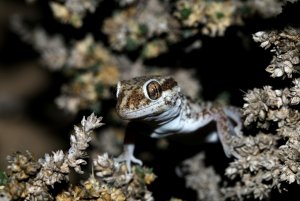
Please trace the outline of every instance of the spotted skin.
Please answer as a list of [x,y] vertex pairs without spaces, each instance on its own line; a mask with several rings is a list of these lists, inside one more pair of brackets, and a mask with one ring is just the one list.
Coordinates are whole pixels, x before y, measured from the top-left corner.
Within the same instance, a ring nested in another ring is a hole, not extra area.
[[[141,114],[146,115],[151,115],[157,113],[159,113],[169,108],[165,106],[172,106],[176,100],[171,96],[176,94],[180,90],[178,86],[176,81],[169,77],[155,76],[145,76],[141,77],[137,77],[130,80],[120,81],[117,87],[117,99],[118,99],[116,108],[118,113],[122,118],[127,119],[135,119],[143,117]],[[145,96],[146,85],[144,84],[152,80],[158,82],[161,88],[164,98],[160,97],[159,100],[153,101]]]
[[[172,77],[166,76],[141,76],[129,80],[119,81],[117,88],[117,104],[116,108],[118,115],[122,118],[132,122],[126,132],[125,141],[124,152],[119,158],[120,161],[125,160],[129,169],[131,162],[142,163],[133,156],[134,145],[132,141],[132,136],[136,130],[132,128],[132,124],[143,122],[150,125],[151,137],[163,137],[169,135],[183,133],[192,133],[200,129],[212,121],[216,121],[217,132],[225,153],[228,157],[233,156],[239,158],[239,155],[228,145],[232,139],[232,135],[239,135],[242,126],[242,122],[240,117],[240,113],[237,108],[230,106],[222,106],[210,103],[198,103],[192,100],[181,93],[180,88],[177,83]],[[159,86],[158,92],[156,101],[149,98],[148,84],[155,82],[155,86]],[[230,119],[235,122],[235,128],[231,122]]]

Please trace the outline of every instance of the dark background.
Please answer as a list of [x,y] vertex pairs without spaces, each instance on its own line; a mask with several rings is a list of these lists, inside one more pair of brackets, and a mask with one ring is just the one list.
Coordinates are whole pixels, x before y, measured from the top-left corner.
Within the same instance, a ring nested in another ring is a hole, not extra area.
[[[18,35],[12,32],[10,26],[10,18],[17,13],[23,15],[33,27],[37,25],[41,26],[51,33],[61,32],[66,39],[81,39],[88,32],[92,32],[96,39],[107,43],[106,38],[100,31],[102,21],[97,19],[103,19],[111,14],[112,3],[106,2],[98,9],[94,15],[88,15],[83,28],[79,30],[59,23],[53,17],[46,2],[41,1],[36,4],[28,5],[20,0],[0,0],[0,169],[6,169],[6,155],[18,151],[29,150],[38,157],[57,149],[66,149],[69,143],[68,138],[74,124],[78,123],[83,115],[89,115],[89,111],[83,111],[75,115],[70,115],[57,108],[53,101],[60,93],[60,87],[65,81],[60,72],[50,72],[38,62],[39,56],[30,45],[22,42]],[[246,19],[243,26],[234,26],[227,29],[224,37],[211,38],[206,36],[198,36],[174,45],[167,54],[155,59],[145,62],[152,65],[191,68],[196,69],[195,77],[200,80],[203,90],[203,99],[208,100],[214,100],[220,93],[227,91],[230,95],[231,104],[242,107],[244,92],[255,87],[261,87],[265,85],[271,85],[275,87],[283,87],[287,82],[280,79],[272,79],[264,69],[269,63],[272,57],[271,53],[262,49],[251,39],[251,34],[261,30],[274,29],[280,29],[288,25],[299,27],[300,11],[300,3],[292,4],[288,3],[283,9],[282,14],[270,19],[263,19],[258,16]],[[207,160],[207,164],[214,165],[217,171],[222,172],[229,160],[225,157],[219,144],[197,144],[189,145],[182,143],[180,138],[171,139],[170,149],[156,152],[153,148],[157,140],[140,137],[137,149],[138,153],[146,150],[152,152],[155,158],[155,162],[145,162],[146,165],[153,167],[158,178],[155,184],[151,187],[157,200],[166,200],[173,196],[193,200],[196,196],[194,191],[184,189],[183,180],[177,178],[174,172],[174,167],[179,164],[182,160],[199,152],[199,146],[203,147],[208,157],[212,156],[212,160]],[[202,48],[186,54],[183,49],[200,37],[203,43]],[[272,200],[289,199],[300,189],[296,186],[289,189],[289,193],[273,196]],[[112,107],[115,103],[115,99],[104,104]]]

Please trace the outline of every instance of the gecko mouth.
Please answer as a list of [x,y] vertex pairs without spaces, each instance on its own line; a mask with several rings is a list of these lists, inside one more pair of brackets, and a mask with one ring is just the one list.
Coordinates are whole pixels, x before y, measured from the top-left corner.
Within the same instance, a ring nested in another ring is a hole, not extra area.
[[[158,101],[156,102],[151,104],[147,106],[137,109],[135,109],[131,111],[126,110],[122,110],[118,109],[117,111],[118,111],[119,116],[125,119],[131,119],[142,118],[150,115],[153,114],[157,113],[157,109],[161,107],[158,106],[161,102],[162,101]],[[152,107],[156,109],[151,109]]]

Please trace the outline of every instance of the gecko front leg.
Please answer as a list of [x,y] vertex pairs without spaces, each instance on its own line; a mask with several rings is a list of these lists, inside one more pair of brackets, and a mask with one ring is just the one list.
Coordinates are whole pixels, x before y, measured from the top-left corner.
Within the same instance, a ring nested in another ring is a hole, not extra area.
[[143,164],[141,160],[137,159],[134,155],[135,145],[135,136],[136,134],[139,130],[140,125],[138,122],[132,121],[133,122],[129,122],[126,128],[122,154],[117,157],[116,160],[118,162],[125,162],[126,164],[127,169],[128,173],[131,173],[131,163],[135,163],[139,165],[141,165]]
[[[213,117],[216,123],[217,130],[218,136],[223,147],[223,149],[227,157],[233,156],[240,159],[240,155],[232,148],[228,145],[231,143],[233,136],[238,135],[240,134],[240,130],[241,126],[239,121],[238,121],[240,117],[236,112],[235,114],[236,111],[228,109],[227,107],[227,111],[228,113],[226,113],[225,108],[216,107],[211,109]],[[228,117],[228,116],[238,124],[234,128]],[[229,111],[232,112],[228,115]]]
[[240,108],[239,108],[232,106],[224,106],[223,109],[227,117],[230,117],[236,124],[236,126],[234,128],[234,133],[239,136],[242,134],[242,130],[243,122],[241,117],[241,113]]
[[131,163],[135,163],[139,165],[141,165],[143,164],[141,160],[137,159],[134,155],[135,144],[128,144],[124,143],[123,148],[123,153],[116,158],[116,161],[119,162],[125,162],[126,164],[127,170],[130,175],[131,171]]

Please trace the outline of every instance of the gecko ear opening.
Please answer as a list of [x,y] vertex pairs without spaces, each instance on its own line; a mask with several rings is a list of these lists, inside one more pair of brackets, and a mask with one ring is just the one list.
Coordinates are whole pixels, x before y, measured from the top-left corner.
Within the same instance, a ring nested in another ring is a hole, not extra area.
[[160,84],[156,81],[152,81],[148,83],[147,83],[146,87],[146,91],[148,96],[151,100],[156,100],[161,97],[162,93],[162,89]]

